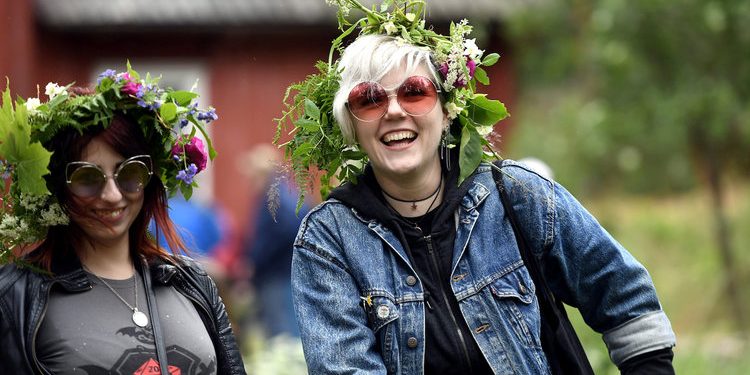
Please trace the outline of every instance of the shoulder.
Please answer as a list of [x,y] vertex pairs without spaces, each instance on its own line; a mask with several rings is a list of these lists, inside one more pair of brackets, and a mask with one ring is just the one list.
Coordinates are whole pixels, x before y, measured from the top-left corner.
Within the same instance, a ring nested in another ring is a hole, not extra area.
[[32,272],[27,268],[20,267],[14,263],[8,263],[10,264],[0,265],[0,298],[6,295],[9,291],[16,290],[26,285],[34,279],[38,277],[41,281],[42,276]]

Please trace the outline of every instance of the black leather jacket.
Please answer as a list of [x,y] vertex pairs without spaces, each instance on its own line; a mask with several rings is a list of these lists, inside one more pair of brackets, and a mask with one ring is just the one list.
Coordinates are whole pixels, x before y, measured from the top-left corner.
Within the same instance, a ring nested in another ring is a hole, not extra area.
[[[69,259],[62,262],[53,262],[52,276],[18,267],[14,264],[0,266],[0,374],[51,374],[42,365],[36,357],[35,341],[38,329],[44,317],[51,287],[56,285],[71,293],[88,291],[93,286],[77,259]],[[177,257],[172,264],[159,260],[148,263],[152,282],[172,286],[194,304],[212,339],[216,351],[218,366],[218,374],[245,374],[243,362],[235,339],[233,335],[226,310],[214,283],[196,262],[186,257]]]

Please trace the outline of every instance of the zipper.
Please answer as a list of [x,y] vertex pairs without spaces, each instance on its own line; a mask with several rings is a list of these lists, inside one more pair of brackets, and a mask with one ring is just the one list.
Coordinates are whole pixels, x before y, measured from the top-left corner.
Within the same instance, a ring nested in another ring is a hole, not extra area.
[[432,264],[438,277],[440,284],[441,282],[440,288],[444,303],[449,312],[452,321],[458,337],[460,346],[463,352],[470,374],[473,374],[472,366],[465,339],[452,310],[447,293],[442,286],[443,279],[439,267],[439,263],[432,244],[431,235],[423,237],[427,244],[428,252],[432,261]]

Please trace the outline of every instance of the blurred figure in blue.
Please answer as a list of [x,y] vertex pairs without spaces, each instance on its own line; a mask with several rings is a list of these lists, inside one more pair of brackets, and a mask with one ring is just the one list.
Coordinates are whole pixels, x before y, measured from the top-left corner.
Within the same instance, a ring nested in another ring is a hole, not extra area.
[[243,158],[244,168],[256,190],[264,193],[259,198],[251,217],[254,227],[245,239],[243,249],[251,271],[251,283],[256,296],[254,309],[257,313],[257,320],[266,336],[271,337],[284,334],[294,337],[299,336],[292,300],[291,287],[291,264],[293,243],[302,218],[309,209],[308,205],[303,206],[299,213],[295,213],[298,191],[285,177],[276,173],[281,157],[281,152],[271,144],[261,144],[252,148]]

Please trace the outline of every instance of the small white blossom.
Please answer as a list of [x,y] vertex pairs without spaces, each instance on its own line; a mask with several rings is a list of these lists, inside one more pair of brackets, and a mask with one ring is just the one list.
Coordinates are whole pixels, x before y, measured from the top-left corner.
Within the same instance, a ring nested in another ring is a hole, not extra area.
[[407,13],[406,12],[405,17],[409,22],[414,22],[416,15],[413,13]]
[[463,108],[458,106],[453,102],[450,102],[446,104],[446,109],[448,112],[448,117],[451,119],[455,119],[463,110]]
[[41,105],[41,102],[39,98],[28,98],[26,102],[25,101],[25,106],[28,112],[32,114],[36,113],[37,112],[37,108]]
[[50,82],[46,85],[45,89],[45,93],[50,99],[50,100],[57,96],[58,95],[65,93],[66,91],[65,87],[61,87],[56,83]]
[[69,222],[69,218],[64,212],[59,204],[55,203],[50,205],[46,210],[42,210],[40,223],[44,226],[67,225]]
[[19,221],[18,217],[11,215],[4,215],[0,223],[0,237],[11,238],[18,238],[19,234],[17,230],[18,226],[18,221]]
[[479,60],[484,52],[484,51],[478,48],[476,44],[476,39],[467,39],[464,43],[464,55],[475,61]]
[[393,22],[390,21],[383,24],[383,27],[388,35],[391,35],[397,33],[398,29],[397,28]]
[[46,203],[46,196],[35,195],[21,194],[19,203],[21,207],[25,208],[27,210],[32,211],[36,210],[42,206]]
[[480,126],[476,128],[477,132],[483,137],[484,137],[491,133],[494,129],[494,127],[490,125],[491,126]]

